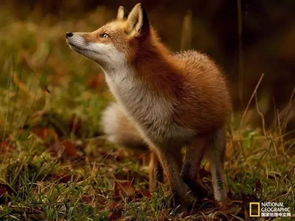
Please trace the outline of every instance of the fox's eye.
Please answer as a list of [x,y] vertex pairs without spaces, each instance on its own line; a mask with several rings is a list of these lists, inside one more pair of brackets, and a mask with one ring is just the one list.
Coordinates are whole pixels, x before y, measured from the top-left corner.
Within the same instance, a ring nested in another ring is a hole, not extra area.
[[103,38],[109,38],[110,37],[109,34],[105,33],[100,34],[100,37]]

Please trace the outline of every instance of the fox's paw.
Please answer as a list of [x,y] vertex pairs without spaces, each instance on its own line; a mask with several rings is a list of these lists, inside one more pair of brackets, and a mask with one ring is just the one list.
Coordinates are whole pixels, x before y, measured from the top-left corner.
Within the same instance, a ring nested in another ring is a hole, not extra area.
[[174,192],[170,197],[170,201],[169,206],[175,210],[181,212],[189,212],[191,211],[197,206],[198,200],[191,192],[189,192],[183,196],[181,196]]
[[197,182],[190,180],[184,180],[186,184],[187,184],[191,191],[194,196],[198,199],[203,199],[210,196],[209,195],[209,194],[207,189],[202,185]]

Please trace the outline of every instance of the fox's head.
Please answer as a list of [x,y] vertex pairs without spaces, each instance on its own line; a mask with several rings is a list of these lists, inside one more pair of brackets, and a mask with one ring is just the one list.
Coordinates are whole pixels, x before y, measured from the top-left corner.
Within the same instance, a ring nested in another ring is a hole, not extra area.
[[92,32],[66,32],[66,40],[69,46],[75,51],[97,62],[105,69],[119,67],[123,63],[133,58],[140,49],[142,44],[149,38],[151,30],[147,14],[139,2],[132,10],[127,17],[125,9],[121,6],[118,8],[117,18],[96,30]]

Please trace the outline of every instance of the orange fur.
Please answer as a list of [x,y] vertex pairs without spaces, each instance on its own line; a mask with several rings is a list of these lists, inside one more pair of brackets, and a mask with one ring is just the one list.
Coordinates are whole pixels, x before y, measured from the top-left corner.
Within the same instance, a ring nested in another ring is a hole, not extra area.
[[[177,111],[175,111],[175,121],[180,124],[199,131],[203,133],[209,132],[221,126],[230,112],[231,108],[231,103],[224,77],[211,59],[204,55],[195,51],[188,51],[182,54],[172,54],[159,40],[155,31],[151,29],[150,34],[142,41],[135,40],[129,37],[124,31],[126,25],[126,21],[115,21],[94,32],[82,34],[88,42],[111,43],[119,50],[126,54],[130,62],[136,69],[142,80],[154,91],[164,96],[169,100],[177,101]],[[105,39],[98,38],[99,34],[108,32],[113,37]]]
[[[117,20],[111,22],[91,33],[75,33],[69,36],[68,42],[74,50],[94,60],[101,65],[105,71],[109,85],[122,108],[118,113],[117,120],[110,131],[105,132],[113,136],[117,143],[125,143],[128,147],[131,143],[124,140],[127,136],[118,129],[127,125],[133,132],[128,134],[132,144],[142,144],[140,137],[144,144],[148,144],[154,153],[151,164],[151,186],[155,186],[155,177],[157,173],[155,169],[160,161],[167,176],[172,190],[182,203],[189,205],[194,204],[198,190],[194,189],[203,186],[194,182],[200,182],[198,173],[204,153],[208,153],[212,174],[214,194],[216,199],[220,201],[226,200],[226,185],[224,180],[223,163],[225,143],[224,136],[224,126],[231,111],[231,100],[224,77],[214,62],[205,55],[195,51],[190,51],[174,54],[167,49],[160,41],[155,30],[150,26],[146,13],[139,3],[137,4],[126,19],[123,8],[119,8]],[[184,159],[182,160],[180,151],[181,147],[187,147]],[[107,124],[109,117],[105,117],[103,122]]]

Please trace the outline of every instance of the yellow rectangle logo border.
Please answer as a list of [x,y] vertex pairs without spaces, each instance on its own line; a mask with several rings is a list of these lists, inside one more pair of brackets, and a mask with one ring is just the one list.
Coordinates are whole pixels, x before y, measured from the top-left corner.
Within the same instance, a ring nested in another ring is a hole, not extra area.
[[[260,217],[260,202],[250,202],[249,205],[249,216],[252,217]],[[252,214],[252,206],[253,206],[256,205],[258,206],[257,213],[258,214]]]

